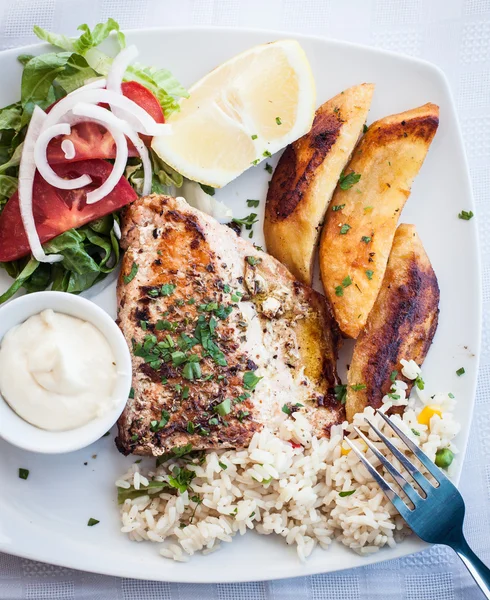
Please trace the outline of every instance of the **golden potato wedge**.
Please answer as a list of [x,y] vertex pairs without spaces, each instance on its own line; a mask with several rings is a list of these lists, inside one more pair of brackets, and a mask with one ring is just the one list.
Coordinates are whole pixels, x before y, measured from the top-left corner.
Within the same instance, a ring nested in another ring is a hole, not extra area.
[[325,103],[318,109],[310,132],[286,148],[278,164],[269,187],[266,204],[264,228],[265,238],[268,252],[285,265],[300,282],[311,286],[314,255],[317,245],[324,216],[341,172],[351,155],[366,119],[374,89],[374,84],[362,84],[348,89]]
[[436,276],[414,225],[401,224],[396,231],[388,263],[379,294],[364,329],[356,341],[353,356],[348,373],[348,382],[346,402],[346,413],[349,421],[367,406],[380,407],[383,396],[390,392],[391,385],[390,376],[393,371],[398,371],[397,379],[403,380],[409,385],[408,394],[414,382],[402,377],[400,359],[414,360],[419,366],[423,363],[433,339],[438,323],[439,288]]
[[340,180],[327,213],[320,245],[320,265],[322,282],[341,330],[348,337],[357,338],[365,325],[382,283],[399,216],[410,193],[411,185],[423,162],[438,126],[438,106],[429,103],[418,108],[384,118],[371,125],[355,150],[347,169]]

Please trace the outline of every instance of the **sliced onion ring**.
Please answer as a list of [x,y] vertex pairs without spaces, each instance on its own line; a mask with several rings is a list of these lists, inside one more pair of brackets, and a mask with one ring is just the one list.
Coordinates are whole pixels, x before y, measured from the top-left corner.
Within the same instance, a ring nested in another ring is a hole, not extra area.
[[124,121],[118,118],[110,112],[98,106],[88,105],[80,103],[74,111],[78,115],[71,118],[80,121],[85,121],[88,119],[108,128],[111,127],[118,129],[132,142],[139,154],[142,161],[144,176],[143,187],[142,191],[143,195],[147,195],[151,192],[152,172],[151,162],[148,151],[145,145],[134,130]]
[[61,148],[64,153],[65,157],[65,159],[70,160],[71,160],[76,157],[76,152],[75,147],[72,141],[68,139],[66,139],[61,142]]
[[60,135],[68,135],[72,132],[69,123],[59,123],[43,130],[36,141],[34,149],[34,161],[39,172],[46,182],[59,189],[71,190],[83,187],[91,183],[92,181],[91,177],[85,174],[73,179],[65,179],[56,174],[48,162],[47,157],[47,147],[53,138]]
[[107,89],[121,94],[121,85],[126,71],[128,67],[138,55],[138,51],[136,45],[132,45],[120,51],[113,61],[107,77]]
[[171,131],[171,126],[167,124],[162,124],[158,123],[142,108],[136,103],[122,95],[112,91],[103,89],[87,89],[75,94],[67,96],[54,105],[49,113],[45,123],[45,129],[60,122],[67,113],[72,110],[75,105],[80,102],[88,104],[93,104],[106,103],[113,107],[124,109],[125,113],[132,115],[137,123],[136,131],[150,136],[163,135],[168,135]]
[[105,127],[113,138],[116,145],[116,155],[114,165],[110,175],[103,183],[100,187],[88,193],[86,199],[86,204],[94,204],[109,194],[115,187],[124,174],[128,158],[128,151],[127,142],[123,130],[123,122],[104,108],[95,105],[87,104],[80,102],[75,105],[72,110],[73,115],[80,117],[84,117]]
[[19,169],[19,184],[18,188],[19,198],[19,206],[22,220],[32,254],[36,260],[40,262],[53,263],[63,260],[63,256],[54,254],[47,256],[42,247],[36,227],[33,212],[33,189],[36,166],[34,158],[34,152],[36,141],[44,124],[47,117],[46,113],[36,105],[26,134]]

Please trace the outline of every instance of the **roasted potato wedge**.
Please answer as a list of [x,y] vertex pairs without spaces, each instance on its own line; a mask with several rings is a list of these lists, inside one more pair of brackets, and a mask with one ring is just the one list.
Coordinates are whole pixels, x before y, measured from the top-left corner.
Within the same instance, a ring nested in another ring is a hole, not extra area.
[[[400,359],[414,360],[419,366],[423,363],[433,339],[438,323],[439,288],[436,276],[414,225],[401,224],[396,231],[388,263],[380,291],[365,327],[355,343],[353,356],[348,373],[348,382],[345,412],[350,422],[355,414],[363,411],[366,406],[380,407],[385,394],[389,393],[391,385],[390,376],[394,369],[398,371],[397,378],[405,381],[411,390],[413,382],[404,378],[401,374]],[[364,385],[364,389],[357,389],[358,384]]]
[[264,232],[268,252],[285,265],[299,281],[308,285],[312,283],[313,260],[324,216],[341,172],[348,160],[360,135],[368,113],[374,88],[373,84],[362,84],[348,89],[325,103],[318,109],[310,132],[286,148],[276,168],[268,191],[265,214]]
[[382,283],[399,216],[410,193],[411,185],[423,162],[438,126],[438,106],[429,103],[421,107],[382,119],[372,124],[356,149],[345,173],[340,179],[327,213],[320,246],[320,265],[322,282],[341,330],[348,337],[357,338],[365,325]]

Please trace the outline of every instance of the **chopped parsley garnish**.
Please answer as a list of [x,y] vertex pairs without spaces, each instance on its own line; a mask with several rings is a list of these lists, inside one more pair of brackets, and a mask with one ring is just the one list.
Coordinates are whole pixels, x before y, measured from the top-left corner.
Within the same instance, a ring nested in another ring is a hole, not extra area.
[[248,371],[244,373],[243,378],[243,383],[245,388],[253,391],[258,383],[262,378],[257,376],[251,371]]
[[343,491],[339,492],[339,496],[342,497],[346,497],[350,496],[355,493],[356,490],[350,490],[348,491]]
[[275,120],[277,125],[281,125],[282,123],[281,119],[279,118],[281,117],[276,117]]
[[266,157],[270,157],[273,155],[267,150],[266,149],[263,153],[263,156]]
[[361,241],[367,244],[370,242],[372,238],[369,236],[362,236]]
[[239,422],[243,422],[244,419],[250,415],[249,411],[240,411],[237,415],[237,420],[238,418]]
[[345,404],[346,400],[347,392],[347,385],[343,384],[339,385],[335,385],[334,390],[335,397],[341,404]]
[[452,399],[456,398],[455,397],[454,394],[450,393],[448,393],[448,397]]
[[100,523],[100,521],[96,519],[92,518],[90,518],[87,523],[87,526],[91,527],[99,523]]
[[138,271],[139,267],[137,263],[133,262],[129,275],[123,277],[123,280],[125,284],[129,284],[135,277]]
[[133,434],[131,437],[131,441],[135,442],[136,441],[140,438],[139,437],[137,434]]
[[187,431],[189,434],[193,434],[195,431],[195,426],[193,422],[191,421],[190,420],[187,424]]
[[247,200],[247,206],[250,207],[255,208],[259,206],[260,202],[260,200],[248,199]]
[[419,431],[413,428],[411,428],[412,433],[416,436],[420,436],[421,435]]
[[251,139],[254,140],[255,140],[259,137],[255,134],[253,134],[252,136],[251,134]]
[[345,235],[351,228],[352,227],[348,224],[343,224],[340,229],[340,234]]
[[134,399],[135,395],[135,391],[133,387],[131,387],[129,394],[129,398],[132,399]]
[[228,469],[227,468],[227,465],[226,465],[220,461],[218,461],[219,466],[224,470]]
[[288,415],[290,415],[297,411],[293,409],[298,409],[304,407],[304,405],[300,403],[295,403],[293,406],[290,402],[289,404],[284,404],[281,411]]
[[214,411],[223,417],[224,416],[228,415],[231,411],[231,400],[229,399],[225,399],[224,401],[214,407]]
[[258,158],[254,160],[253,160],[251,164],[255,166],[260,162],[260,159]]
[[184,378],[191,381],[195,379],[199,379],[202,375],[201,368],[198,362],[191,361],[186,363],[183,369],[182,374]]
[[342,210],[345,206],[345,204],[340,204],[342,205],[336,205],[332,206],[332,211],[336,212],[337,211]]
[[360,391],[366,389],[366,385],[364,384],[355,384],[350,386],[350,388],[354,391]]
[[344,291],[342,286],[340,285],[335,287],[335,292],[336,296],[341,297],[344,295]]
[[474,216],[474,213],[472,211],[468,211],[462,210],[458,215],[459,219],[466,220],[468,221],[469,220]]
[[178,490],[181,494],[185,493],[189,488],[190,490],[190,485],[195,476],[195,472],[183,467],[174,466],[172,470],[172,476],[168,476],[168,482],[170,486]]
[[399,371],[395,370],[391,372],[390,377],[390,379],[393,383],[395,381]]
[[266,162],[265,166],[264,167],[266,171],[270,174],[272,174],[273,170],[272,166],[268,163]]
[[256,266],[256,265],[261,263],[262,261],[262,259],[251,256],[247,256],[246,259],[249,265],[250,264],[252,266]]
[[401,396],[399,394],[393,393],[389,393],[387,394],[389,398],[395,400],[399,400]]
[[27,479],[29,475],[29,470],[24,468],[19,468],[18,473],[19,478],[24,480],[28,480]]
[[213,417],[214,418],[209,419],[208,424],[212,426],[218,426],[219,424],[219,420],[217,418]]
[[424,390],[425,386],[425,383],[420,375],[418,376],[417,376],[415,380],[415,384],[419,390]]
[[460,376],[464,374],[465,374],[465,369],[462,367],[460,368],[456,371],[456,373],[459,377]]
[[152,432],[157,432],[164,428],[168,423],[170,418],[170,414],[166,410],[162,409],[161,413],[161,417],[160,421],[154,420],[153,419],[150,423],[150,428]]
[[182,396],[181,394],[182,399],[188,399],[189,395],[189,388],[188,386],[184,386],[182,392]]
[[163,284],[161,290],[161,295],[165,297],[170,295],[173,294],[177,286],[174,284]]
[[351,285],[352,284],[352,280],[351,280],[350,276],[346,276],[342,282],[342,287],[345,288]]
[[374,272],[375,271],[370,270],[366,270],[365,273],[368,279],[368,280],[372,280],[372,279]]
[[101,437],[106,437],[110,435],[110,431],[108,431]]
[[155,325],[155,329],[158,331],[164,331],[162,330],[171,331],[177,326],[167,320],[158,320]]
[[147,326],[148,326],[147,322],[143,320],[142,321],[141,319],[140,324],[141,329],[146,330],[147,330]]
[[256,213],[252,213],[246,217],[240,219],[236,218],[231,219],[233,220],[231,221],[240,225],[244,225],[247,230],[251,230],[254,224],[258,222],[257,215]]
[[242,299],[240,298],[244,295],[241,292],[237,291],[231,294],[231,301],[234,302],[238,302]]
[[223,285],[223,289],[224,293],[229,293],[231,292],[231,288],[228,284],[224,284],[226,285]]
[[191,453],[193,450],[192,444],[188,443],[188,444],[179,447],[175,447],[169,452],[167,452],[157,458],[156,462],[156,466],[159,466],[171,458],[181,458],[186,455]]
[[357,183],[358,183],[362,175],[354,172],[352,172],[346,175],[342,173],[339,179],[339,187],[343,190],[347,190]]
[[368,128],[367,124],[364,124],[363,127],[363,131],[364,135],[368,130]]

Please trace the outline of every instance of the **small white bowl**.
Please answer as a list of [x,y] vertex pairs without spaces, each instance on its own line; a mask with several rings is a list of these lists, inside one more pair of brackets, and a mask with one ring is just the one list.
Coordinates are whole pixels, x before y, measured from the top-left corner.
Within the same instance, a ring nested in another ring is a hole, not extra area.
[[131,357],[126,341],[119,328],[110,316],[94,303],[82,297],[62,292],[47,291],[25,295],[6,304],[0,308],[0,343],[6,333],[13,327],[24,322],[28,318],[44,310],[49,309],[88,321],[98,329],[106,339],[114,354],[117,371],[117,377],[113,395],[114,407],[105,414],[78,428],[65,431],[49,431],[36,427],[19,417],[0,395],[0,436],[11,444],[33,452],[54,454],[71,452],[87,446],[103,436],[115,423],[125,407],[131,388]]

